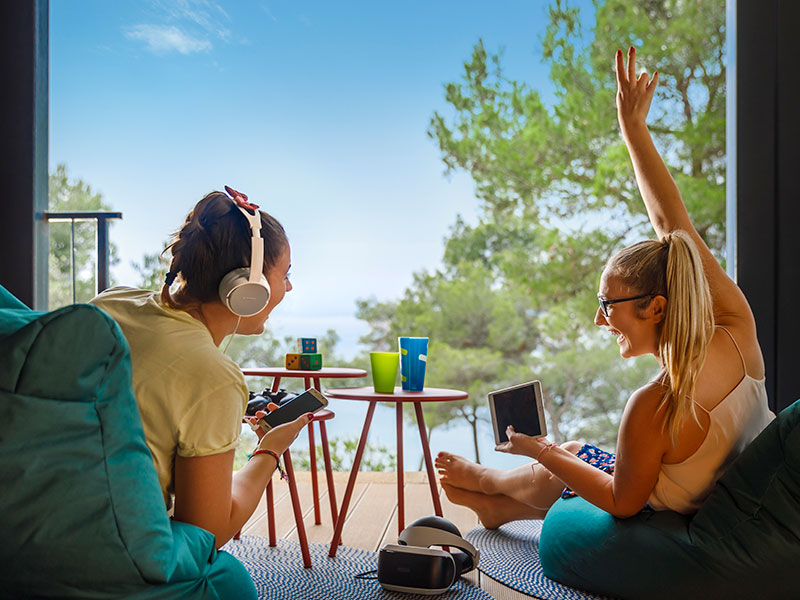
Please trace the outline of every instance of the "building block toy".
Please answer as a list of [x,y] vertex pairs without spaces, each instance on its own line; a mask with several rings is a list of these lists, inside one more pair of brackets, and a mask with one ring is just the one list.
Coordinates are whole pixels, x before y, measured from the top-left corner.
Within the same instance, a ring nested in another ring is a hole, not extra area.
[[299,353],[317,353],[317,342],[316,338],[297,338],[296,345],[296,351]]
[[322,367],[322,355],[318,353],[287,353],[285,356],[285,368],[291,370],[320,370]]
[[301,353],[300,356],[300,368],[304,370],[320,370],[322,367],[322,355],[319,353]]
[[300,370],[300,353],[287,353],[285,356],[285,368],[291,370]]

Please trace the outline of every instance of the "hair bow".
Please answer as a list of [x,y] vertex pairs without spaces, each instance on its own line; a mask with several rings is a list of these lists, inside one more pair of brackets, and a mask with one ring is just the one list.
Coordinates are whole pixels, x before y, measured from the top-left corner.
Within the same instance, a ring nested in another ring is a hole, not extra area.
[[259,209],[258,205],[248,202],[248,198],[247,195],[237,191],[226,185],[225,188],[226,191],[233,200],[240,206],[246,209],[255,211]]

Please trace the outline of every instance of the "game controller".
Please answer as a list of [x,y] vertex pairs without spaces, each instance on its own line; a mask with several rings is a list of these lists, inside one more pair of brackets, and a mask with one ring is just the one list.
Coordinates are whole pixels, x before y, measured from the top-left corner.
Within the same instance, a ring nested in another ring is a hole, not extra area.
[[255,416],[257,411],[261,411],[268,412],[267,407],[269,403],[274,403],[281,406],[294,399],[297,395],[282,388],[274,392],[268,388],[259,393],[249,392],[249,399],[245,413],[248,416]]

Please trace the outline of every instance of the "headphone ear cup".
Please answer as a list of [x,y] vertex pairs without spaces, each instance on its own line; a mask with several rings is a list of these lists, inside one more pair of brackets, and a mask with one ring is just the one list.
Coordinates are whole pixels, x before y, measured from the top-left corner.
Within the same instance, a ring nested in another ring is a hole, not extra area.
[[460,575],[472,570],[474,566],[472,557],[466,552],[457,551],[451,553],[455,563],[456,569],[456,573]]
[[268,305],[270,294],[270,288],[266,279],[262,274],[258,283],[249,282],[250,268],[240,268],[226,274],[220,282],[218,290],[220,299],[224,305],[236,315],[242,317],[252,316],[262,311]]

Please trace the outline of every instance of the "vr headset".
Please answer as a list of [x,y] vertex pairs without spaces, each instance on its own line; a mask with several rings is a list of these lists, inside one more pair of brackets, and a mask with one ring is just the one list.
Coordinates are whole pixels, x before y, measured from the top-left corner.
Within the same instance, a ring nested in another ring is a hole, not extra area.
[[[429,595],[441,594],[447,591],[461,575],[477,567],[479,560],[479,551],[462,537],[456,526],[445,518],[430,516],[416,520],[403,530],[399,536],[397,545],[387,544],[379,551],[377,575],[378,582],[384,589],[401,592]],[[456,548],[461,552],[451,553],[431,546],[446,546]]]

